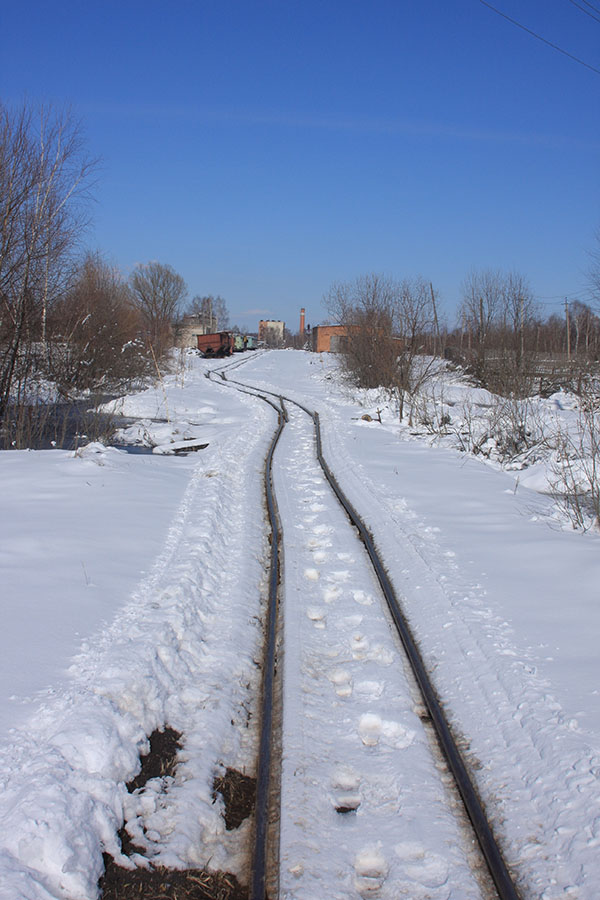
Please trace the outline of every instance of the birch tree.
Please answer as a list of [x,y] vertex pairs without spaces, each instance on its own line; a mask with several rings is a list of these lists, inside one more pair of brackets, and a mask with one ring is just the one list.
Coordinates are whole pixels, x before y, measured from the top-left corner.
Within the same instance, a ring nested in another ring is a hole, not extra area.
[[80,127],[68,112],[60,113],[50,108],[42,108],[35,112],[25,104],[15,111],[0,103],[0,421],[4,416],[9,404],[15,378],[26,379],[31,370],[34,342],[45,341],[48,308],[63,290],[72,269],[72,254],[86,225],[89,194],[95,163],[86,153]]

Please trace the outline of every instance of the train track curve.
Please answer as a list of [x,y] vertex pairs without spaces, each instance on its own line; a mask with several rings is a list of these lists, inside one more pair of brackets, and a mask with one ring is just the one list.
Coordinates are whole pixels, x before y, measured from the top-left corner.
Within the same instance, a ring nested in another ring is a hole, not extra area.
[[[389,615],[404,650],[443,757],[451,774],[472,828],[497,896],[501,900],[518,900],[519,894],[506,864],[469,770],[460,751],[446,716],[442,702],[431,680],[418,645],[412,633],[393,585],[370,532],[359,513],[345,495],[323,453],[319,414],[295,400],[230,377],[232,371],[243,365],[243,361],[207,373],[233,389],[252,394],[271,406],[277,414],[277,424],[265,462],[265,490],[271,533],[271,551],[266,642],[263,673],[263,693],[252,872],[250,897],[254,900],[266,900],[268,885],[273,899],[273,885],[276,881],[273,862],[279,855],[269,823],[273,816],[273,785],[275,763],[272,743],[274,687],[277,664],[278,622],[282,572],[282,530],[273,478],[273,462],[276,449],[289,422],[288,406],[310,420],[316,459],[326,481],[363,546],[386,604]],[[376,888],[377,881],[370,882],[367,875],[365,893]]]

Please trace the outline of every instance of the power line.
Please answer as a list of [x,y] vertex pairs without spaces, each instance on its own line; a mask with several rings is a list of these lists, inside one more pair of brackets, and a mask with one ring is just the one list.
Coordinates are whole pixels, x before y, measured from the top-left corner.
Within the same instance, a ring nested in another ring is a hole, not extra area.
[[600,75],[600,70],[577,57],[528,28],[510,17],[493,6],[485,0],[479,0],[482,4],[517,27],[564,55],[599,75]]
[[587,305],[597,302],[597,299],[591,292],[586,294],[579,293],[565,292],[565,293],[551,297],[535,295],[535,300],[539,305],[547,308],[555,307],[564,303],[566,297],[568,297],[570,302],[578,302]]
[[[579,9],[585,14],[596,21],[600,23],[600,17],[589,11],[583,6],[575,0],[569,0],[573,5]],[[595,6],[590,8],[595,9]],[[586,4],[590,6],[592,4]],[[600,10],[597,11],[600,12]]]
[[583,3],[591,9],[592,9],[597,12],[600,13],[600,8],[599,8],[586,0],[582,0],[582,4]]
[[593,291],[590,289],[580,289],[582,290],[564,291],[558,294],[552,295],[539,295],[538,299],[547,301],[564,300],[565,294],[572,298],[581,299],[589,298],[593,295]]

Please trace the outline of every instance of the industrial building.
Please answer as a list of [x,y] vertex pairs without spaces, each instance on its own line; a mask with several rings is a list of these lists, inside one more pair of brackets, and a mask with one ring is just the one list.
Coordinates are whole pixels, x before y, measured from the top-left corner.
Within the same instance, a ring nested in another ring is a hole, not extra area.
[[320,325],[313,328],[311,333],[312,337],[312,341],[311,345],[314,352],[340,352],[348,335],[348,330],[346,326],[338,325]]
[[263,342],[268,346],[282,346],[284,339],[284,333],[285,323],[280,320],[260,320],[258,328],[258,340]]

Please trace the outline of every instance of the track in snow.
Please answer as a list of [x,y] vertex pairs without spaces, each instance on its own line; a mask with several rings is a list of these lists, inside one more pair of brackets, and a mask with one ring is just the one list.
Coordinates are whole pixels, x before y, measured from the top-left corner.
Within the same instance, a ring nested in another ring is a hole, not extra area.
[[[232,364],[217,372],[227,384],[260,397],[278,411],[279,421],[267,461],[266,478],[273,530],[269,627],[264,673],[266,687],[260,755],[253,874],[251,898],[261,900],[268,894],[307,899],[318,895],[320,885],[339,884],[332,897],[364,896],[491,897],[489,885],[481,885],[481,863],[469,850],[462,810],[456,811],[455,794],[440,780],[439,763],[431,753],[426,727],[431,723],[501,900],[518,897],[475,790],[370,533],[344,495],[322,455],[318,415],[294,402],[226,377],[246,360]],[[283,701],[280,773],[271,742],[277,637],[283,642]],[[407,675],[394,629],[398,635],[414,676]],[[428,835],[417,833],[424,817],[428,819]],[[285,573],[281,580],[281,546],[285,555]],[[281,809],[274,809],[274,781]],[[387,606],[373,602],[379,592]],[[278,834],[268,824],[278,818]],[[414,700],[416,683],[423,700]],[[283,611],[277,626],[278,599]],[[279,502],[280,524],[272,484]]]

